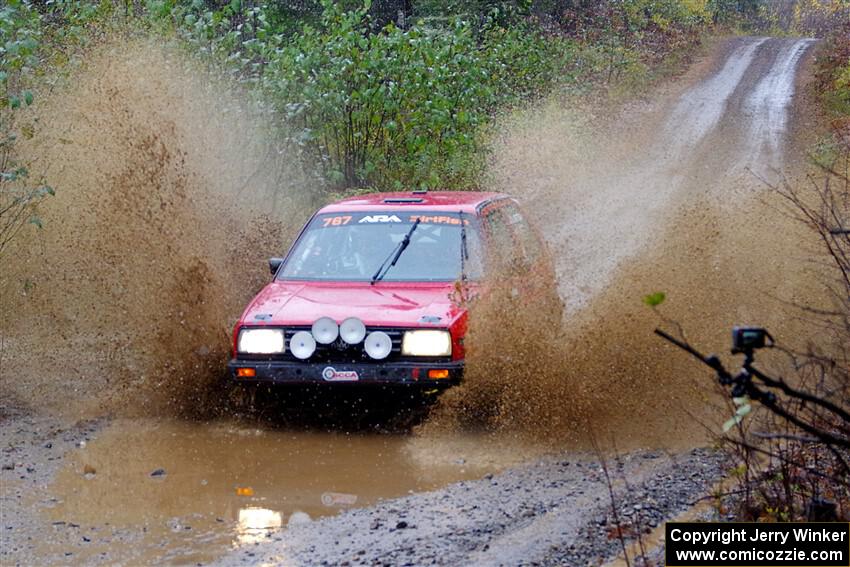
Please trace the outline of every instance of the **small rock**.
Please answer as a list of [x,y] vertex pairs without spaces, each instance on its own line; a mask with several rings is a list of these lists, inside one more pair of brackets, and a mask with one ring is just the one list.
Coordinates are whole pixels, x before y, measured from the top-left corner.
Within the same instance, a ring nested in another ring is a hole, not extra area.
[[166,475],[166,471],[162,468],[158,468],[151,472],[150,475],[152,477],[161,477]]
[[310,523],[313,519],[308,514],[302,511],[294,511],[290,517],[287,523],[288,526],[302,525]]
[[96,468],[89,464],[85,464],[83,470],[83,474],[86,475],[95,475],[96,473]]
[[2,470],[14,470],[15,467],[14,463],[7,463],[2,465]]
[[399,521],[396,525],[396,529],[405,529],[408,527],[408,523],[405,521]]

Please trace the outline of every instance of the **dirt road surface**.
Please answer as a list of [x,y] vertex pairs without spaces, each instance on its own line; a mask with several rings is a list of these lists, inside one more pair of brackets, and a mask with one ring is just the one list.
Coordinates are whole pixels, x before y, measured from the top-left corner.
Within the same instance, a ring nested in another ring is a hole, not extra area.
[[[650,332],[659,319],[639,304],[642,295],[661,289],[668,291],[670,315],[695,330],[691,338],[723,351],[731,324],[751,321],[778,325],[786,318],[771,301],[812,297],[812,275],[798,266],[804,238],[789,220],[779,215],[758,175],[770,181],[799,172],[809,112],[803,96],[812,42],[804,39],[736,38],[719,42],[683,76],[621,110],[614,120],[595,119],[557,106],[544,107],[506,118],[492,167],[493,185],[519,195],[544,229],[558,260],[561,291],[568,307],[565,344],[582,346],[571,371],[592,385],[600,437],[614,440],[622,453],[608,458],[609,476],[584,440],[534,442],[535,427],[549,427],[545,418],[533,423],[537,406],[529,403],[529,425],[524,432],[474,433],[425,428],[416,434],[307,431],[229,418],[194,422],[158,417],[98,418],[58,417],[56,396],[49,412],[5,399],[0,428],[0,564],[135,564],[438,565],[600,564],[617,553],[619,543],[613,539],[609,479],[619,514],[633,531],[649,530],[691,505],[725,470],[720,456],[703,448],[707,439],[695,415],[710,419],[704,377],[654,340]],[[24,340],[0,369],[3,373],[26,369]],[[776,334],[790,336],[799,329],[787,324]],[[211,290],[225,289],[219,281],[206,280]],[[173,161],[192,164],[192,152]],[[66,319],[74,319],[69,306],[62,306]],[[43,376],[38,389],[51,389]]]

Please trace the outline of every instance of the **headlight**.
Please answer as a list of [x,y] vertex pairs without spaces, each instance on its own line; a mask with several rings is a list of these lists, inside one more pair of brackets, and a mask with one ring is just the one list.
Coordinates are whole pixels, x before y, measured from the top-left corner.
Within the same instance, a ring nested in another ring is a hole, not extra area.
[[252,328],[240,330],[238,341],[238,352],[248,354],[279,354],[285,351],[284,333],[282,329]]
[[402,348],[402,354],[409,356],[450,356],[452,349],[450,332],[439,330],[419,330],[417,331],[408,331],[404,333]]

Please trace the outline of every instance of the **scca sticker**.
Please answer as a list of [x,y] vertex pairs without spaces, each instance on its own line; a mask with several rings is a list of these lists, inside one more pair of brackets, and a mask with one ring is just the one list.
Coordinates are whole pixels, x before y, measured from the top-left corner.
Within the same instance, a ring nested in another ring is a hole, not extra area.
[[358,221],[358,223],[402,223],[401,219],[395,215],[384,215],[380,214],[378,215],[369,215],[365,216]]
[[334,382],[355,381],[359,381],[359,374],[355,371],[338,371],[332,367],[326,367],[322,373],[322,378],[326,381]]

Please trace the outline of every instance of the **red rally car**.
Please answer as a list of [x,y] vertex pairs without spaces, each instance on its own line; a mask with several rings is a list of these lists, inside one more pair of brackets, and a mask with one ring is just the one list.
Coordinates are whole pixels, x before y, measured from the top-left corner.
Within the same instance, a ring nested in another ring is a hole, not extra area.
[[515,200],[504,194],[473,192],[415,192],[374,194],[349,198],[322,208],[308,222],[285,257],[268,260],[274,278],[245,309],[233,332],[234,357],[228,364],[233,381],[245,384],[273,383],[278,384],[339,383],[421,385],[431,387],[456,383],[461,379],[464,365],[464,338],[467,328],[467,307],[457,299],[459,288],[471,291],[473,295],[486,292],[483,276],[499,270],[496,255],[525,271],[552,271],[552,264],[537,233],[529,226]]

